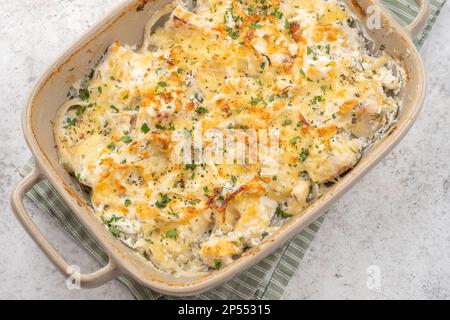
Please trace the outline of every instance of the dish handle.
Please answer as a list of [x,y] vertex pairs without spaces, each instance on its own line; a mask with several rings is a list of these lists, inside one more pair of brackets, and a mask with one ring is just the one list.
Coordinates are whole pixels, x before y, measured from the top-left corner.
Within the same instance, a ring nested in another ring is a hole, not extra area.
[[[431,9],[430,5],[429,0],[414,0],[418,5],[420,9],[416,18],[408,25],[403,27],[409,36],[414,40],[425,28],[430,18]],[[382,6],[381,0],[375,0],[379,3],[377,4]]]
[[107,265],[98,271],[88,274],[78,274],[74,269],[58,252],[49,242],[33,221],[27,211],[24,205],[24,198],[27,192],[31,190],[40,181],[45,178],[36,164],[33,171],[21,181],[14,191],[12,195],[11,203],[13,211],[21,224],[27,232],[45,254],[67,279],[75,284],[83,288],[93,288],[98,287],[118,277],[119,274],[116,263],[109,257],[109,261]]
[[416,38],[425,28],[429,20],[430,16],[431,9],[430,5],[429,0],[415,0],[418,5],[419,5],[420,9],[420,10],[416,18],[409,25],[405,26],[406,31],[408,32],[412,39]]

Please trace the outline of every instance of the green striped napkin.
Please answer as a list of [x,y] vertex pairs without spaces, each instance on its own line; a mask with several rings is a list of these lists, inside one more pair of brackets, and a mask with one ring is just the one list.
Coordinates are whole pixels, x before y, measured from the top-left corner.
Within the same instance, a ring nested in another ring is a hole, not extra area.
[[[193,298],[198,299],[221,299],[225,300],[238,299],[248,300],[253,299],[277,299],[281,298],[289,282],[298,268],[320,227],[324,219],[320,218],[296,236],[290,242],[249,270],[244,272],[228,283],[219,288]],[[58,223],[74,240],[78,242],[94,257],[102,264],[107,264],[108,257],[83,226],[79,223],[54,189],[46,180],[37,185],[28,193],[28,197],[42,210]],[[387,7],[393,12],[400,23],[406,24],[412,21],[418,12],[418,8],[414,0],[383,0]],[[134,297],[142,300],[171,299],[171,297],[163,296],[141,285],[130,277],[122,277],[118,280],[128,288]],[[424,42],[446,0],[431,0],[432,10],[432,17],[426,29],[416,40],[416,44],[420,47]],[[30,161],[21,171],[21,175],[24,176],[31,171],[34,162]]]

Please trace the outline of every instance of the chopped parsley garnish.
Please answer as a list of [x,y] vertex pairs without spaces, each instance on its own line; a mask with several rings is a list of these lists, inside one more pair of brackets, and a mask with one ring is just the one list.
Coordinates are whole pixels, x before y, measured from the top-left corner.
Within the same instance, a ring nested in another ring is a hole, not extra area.
[[197,167],[197,165],[193,164],[186,164],[185,166],[185,170],[192,170],[192,171],[196,169]]
[[302,139],[298,136],[293,137],[290,141],[290,143],[293,145],[297,145],[295,144],[299,141],[298,140]]
[[259,104],[259,103],[263,101],[263,99],[261,98],[252,98],[251,102],[251,106],[255,106]]
[[83,115],[87,109],[87,107],[85,106],[76,106],[77,108],[76,115],[79,117]]
[[309,150],[304,148],[303,148],[301,153],[300,154],[299,159],[302,163],[306,161],[309,156]]
[[160,209],[165,209],[167,206],[171,201],[171,199],[167,196],[169,195],[164,194],[160,194],[161,199],[156,202],[155,205]]
[[214,266],[216,270],[220,270],[222,268],[223,264],[222,260],[220,260],[216,259],[214,262]]
[[109,150],[113,150],[117,147],[116,146],[115,142],[111,142],[107,147]]
[[127,207],[131,206],[132,203],[130,199],[126,199],[124,203],[125,207]]
[[119,110],[116,106],[112,105],[109,107],[112,109],[117,113],[119,113]]
[[115,236],[116,236],[116,237],[120,235],[120,232],[117,226],[113,225],[110,225],[109,228],[110,232]]
[[261,29],[262,26],[256,22],[255,22],[250,25],[250,29]]
[[132,142],[133,141],[131,137],[130,137],[127,132],[125,135],[124,133],[124,137],[123,135],[120,140],[125,143],[128,144]]
[[166,234],[166,237],[172,239],[177,239],[178,235],[178,233],[177,229],[171,229],[173,230],[169,230]]
[[90,93],[88,89],[87,88],[83,88],[79,90],[79,98],[84,101],[89,100],[90,97]]
[[145,134],[146,134],[151,131],[150,130],[150,129],[148,125],[146,124],[148,123],[144,123],[141,127],[141,132]]
[[66,119],[66,125],[63,127],[67,129],[68,128],[76,125],[77,121],[77,119],[75,118],[70,118],[70,117]]
[[293,217],[293,215],[289,213],[284,210],[281,209],[281,207],[278,207],[276,211],[276,214],[281,217],[285,219],[288,218]]
[[231,179],[233,186],[236,186],[238,180],[236,176],[232,176]]
[[198,199],[190,199],[189,202],[190,205],[196,205],[200,203],[202,201]]
[[286,126],[284,127],[289,126],[294,122],[291,120],[291,119],[287,119],[283,122],[283,126]]
[[201,114],[205,114],[209,112],[207,108],[203,107],[198,107],[195,111],[197,112],[195,113]]
[[225,29],[229,36],[230,37],[234,40],[237,40],[239,37],[239,32],[235,31],[233,28],[227,27],[225,28],[227,29]]
[[164,126],[161,124],[157,124],[155,125],[156,129],[163,131],[175,131],[175,128],[172,123],[171,123],[169,127]]
[[289,20],[286,19],[284,25],[285,29],[290,29],[290,24]]
[[167,87],[169,85],[165,82],[159,82],[158,85],[163,88]]
[[117,216],[113,216],[109,219],[103,219],[103,223],[105,223],[108,227],[109,231],[116,237],[120,235],[120,231],[117,226],[112,223],[114,223],[119,221],[123,218]]
[[283,16],[283,14],[278,8],[274,10],[271,14],[271,16],[276,17],[274,18],[281,19]]
[[331,90],[331,86],[322,85],[321,88],[321,90],[324,94],[328,91],[326,90]]
[[123,218],[116,216],[112,216],[111,218],[107,220],[103,219],[103,222],[106,224],[111,224],[111,223],[120,221]]
[[321,102],[325,100],[324,99],[323,96],[315,96],[313,99],[313,103],[314,103],[316,104]]

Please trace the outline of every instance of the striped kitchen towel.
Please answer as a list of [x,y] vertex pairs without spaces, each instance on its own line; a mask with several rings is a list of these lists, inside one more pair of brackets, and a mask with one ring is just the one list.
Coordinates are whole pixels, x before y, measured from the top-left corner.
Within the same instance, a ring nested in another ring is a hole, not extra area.
[[[281,298],[289,282],[295,273],[319,229],[324,219],[320,218],[299,234],[287,244],[255,266],[221,287],[194,298],[199,299],[242,299],[246,300],[255,299],[277,299]],[[57,222],[73,239],[79,243],[94,257],[102,264],[107,264],[108,257],[101,248],[72,214],[70,210],[53,188],[47,181],[42,181],[28,193],[28,197],[44,212]],[[414,0],[382,0],[387,7],[392,11],[400,23],[407,24],[413,20],[418,11],[418,7]],[[118,280],[128,288],[134,297],[141,300],[164,299],[171,299],[171,297],[163,296],[141,285],[130,277],[122,277]],[[446,0],[431,0],[432,14],[429,24],[422,34],[416,39],[416,44],[420,47],[424,42]],[[33,163],[31,160],[21,171],[21,175],[24,176],[31,171]]]

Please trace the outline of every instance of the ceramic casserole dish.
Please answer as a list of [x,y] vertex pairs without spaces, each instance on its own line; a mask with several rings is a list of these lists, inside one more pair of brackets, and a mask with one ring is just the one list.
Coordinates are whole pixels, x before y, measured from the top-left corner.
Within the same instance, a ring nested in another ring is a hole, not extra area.
[[361,25],[365,26],[370,18],[366,13],[375,8],[381,12],[382,29],[367,29],[367,33],[375,42],[377,46],[384,46],[386,50],[403,64],[408,74],[408,78],[400,95],[401,111],[398,121],[390,130],[384,139],[369,149],[356,167],[351,171],[325,195],[316,201],[301,215],[294,218],[273,234],[262,241],[260,245],[248,251],[230,266],[197,278],[179,278],[162,273],[154,268],[133,250],[128,248],[105,229],[103,225],[92,213],[89,197],[81,191],[77,182],[64,169],[59,163],[51,123],[60,107],[66,100],[66,95],[71,85],[94,67],[106,50],[115,40],[132,45],[140,42],[147,22],[156,11],[168,4],[171,0],[130,0],[123,3],[106,18],[94,27],[58,59],[40,79],[32,91],[23,115],[23,129],[25,137],[35,159],[35,168],[16,188],[12,197],[12,207],[18,219],[29,234],[57,268],[68,277],[71,269],[65,259],[55,249],[32,221],[24,206],[24,198],[27,192],[41,180],[46,179],[51,183],[67,203],[76,217],[87,229],[109,255],[109,263],[103,268],[93,273],[81,275],[81,285],[87,288],[98,287],[111,280],[123,275],[129,275],[147,287],[161,293],[176,296],[183,296],[199,294],[226,282],[254,265],[281,246],[324,213],[326,209],[394,148],[402,139],[414,123],[423,104],[426,86],[426,79],[423,63],[412,40],[425,26],[429,16],[429,5],[427,0],[418,0],[421,10],[414,22],[406,27],[400,26],[377,0],[345,0],[349,7],[359,18]]

